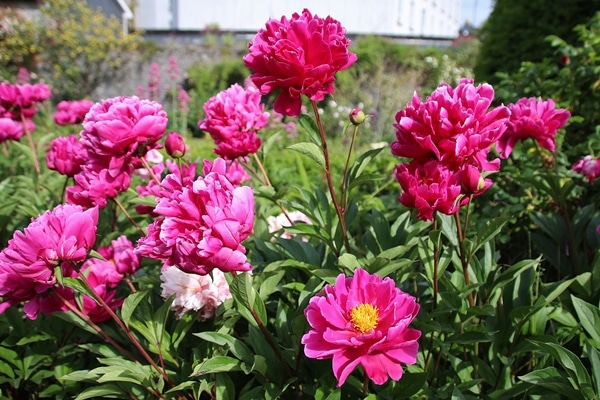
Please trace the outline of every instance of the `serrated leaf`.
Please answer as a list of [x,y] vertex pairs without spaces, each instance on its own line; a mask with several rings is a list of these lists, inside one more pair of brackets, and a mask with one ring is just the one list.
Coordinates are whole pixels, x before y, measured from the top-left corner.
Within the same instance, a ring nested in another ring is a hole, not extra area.
[[286,148],[295,151],[308,157],[314,161],[325,171],[325,158],[322,149],[318,145],[314,143],[303,142],[301,143],[297,143],[289,146]]

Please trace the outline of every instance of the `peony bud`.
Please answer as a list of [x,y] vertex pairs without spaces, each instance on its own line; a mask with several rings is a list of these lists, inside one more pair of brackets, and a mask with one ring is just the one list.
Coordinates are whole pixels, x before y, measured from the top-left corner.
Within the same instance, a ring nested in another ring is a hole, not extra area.
[[469,194],[477,193],[482,190],[485,186],[485,181],[480,172],[479,169],[471,165],[466,165],[462,170],[460,176],[461,187],[462,187],[464,193]]
[[179,133],[175,132],[170,132],[167,136],[165,143],[165,147],[168,155],[174,158],[182,158],[186,151],[186,146],[183,137]]
[[361,124],[366,120],[366,116],[362,110],[358,109],[354,109],[349,113],[349,118],[351,123],[356,126]]

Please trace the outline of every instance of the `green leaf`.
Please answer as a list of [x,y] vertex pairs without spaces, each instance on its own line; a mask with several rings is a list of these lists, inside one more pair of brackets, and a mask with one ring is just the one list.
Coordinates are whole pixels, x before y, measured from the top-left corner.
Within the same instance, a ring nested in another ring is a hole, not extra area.
[[83,390],[74,400],[80,400],[91,399],[106,396],[120,396],[127,395],[118,385],[111,383],[95,385],[94,386]]
[[487,221],[475,239],[475,244],[473,248],[472,255],[486,243],[491,240],[498,235],[504,226],[512,218],[508,217],[498,217]]
[[596,349],[600,344],[600,333],[598,330],[600,326],[600,312],[598,308],[572,295],[571,298],[575,310],[582,326],[594,342]]
[[295,151],[308,157],[314,161],[325,171],[325,158],[322,151],[321,147],[314,143],[303,142],[299,143],[296,143],[287,147],[289,149]]
[[519,377],[522,381],[546,388],[572,399],[580,398],[580,393],[571,387],[568,380],[554,367],[549,367],[542,369],[533,371],[525,375]]
[[191,376],[199,376],[204,375],[210,373],[227,372],[236,371],[242,371],[241,364],[240,360],[227,356],[216,356],[205,360],[199,364],[195,367]]
[[124,323],[128,325],[130,321],[134,311],[141,301],[148,295],[148,291],[139,291],[129,295],[124,301],[121,310],[121,317]]
[[314,143],[320,143],[320,137],[317,125],[313,118],[307,114],[301,114],[298,116],[298,120],[300,127],[304,129],[310,136]]
[[233,355],[242,361],[249,363],[253,363],[254,353],[242,341],[228,334],[219,332],[200,332],[193,334],[202,339],[222,346],[226,346]]
[[234,277],[230,285],[230,291],[233,298],[245,307],[250,310],[251,310],[255,302],[255,293],[252,286],[252,278],[250,274],[246,273],[241,273]]

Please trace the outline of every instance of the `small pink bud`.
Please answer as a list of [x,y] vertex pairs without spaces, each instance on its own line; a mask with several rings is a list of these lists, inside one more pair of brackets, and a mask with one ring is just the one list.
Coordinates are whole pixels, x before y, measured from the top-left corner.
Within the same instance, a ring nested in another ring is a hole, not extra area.
[[461,170],[460,180],[463,191],[467,194],[471,194],[476,193],[482,190],[485,186],[485,181],[480,172],[479,169],[471,165],[467,165]]
[[174,158],[182,158],[186,151],[186,146],[183,137],[179,133],[175,132],[170,132],[167,136],[165,143],[165,147],[168,155]]
[[362,110],[358,109],[354,109],[349,113],[349,118],[351,123],[356,126],[361,124],[366,120],[366,116]]

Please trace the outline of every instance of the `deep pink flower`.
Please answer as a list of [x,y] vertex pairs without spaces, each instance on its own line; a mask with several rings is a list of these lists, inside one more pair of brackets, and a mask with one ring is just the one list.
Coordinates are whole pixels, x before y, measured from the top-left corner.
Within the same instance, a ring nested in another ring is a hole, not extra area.
[[591,185],[592,183],[593,185],[594,179],[600,175],[600,160],[590,155],[588,155],[574,163],[572,167],[572,170],[586,177]]
[[555,152],[555,137],[558,129],[562,128],[566,123],[570,117],[570,112],[565,109],[555,109],[555,102],[551,99],[544,101],[540,98],[530,97],[532,98],[522,98],[517,103],[508,105],[511,112],[510,119],[506,131],[501,136],[497,144],[497,150],[502,158],[508,158],[517,142],[531,138],[537,141],[540,146],[552,152]]
[[0,117],[0,143],[6,142],[8,140],[19,140],[24,134],[23,125],[21,121],[16,121],[10,118],[4,118]]
[[36,319],[39,308],[37,296],[51,288],[55,283],[54,268],[64,262],[76,264],[84,261],[89,251],[95,243],[99,209],[95,208],[84,211],[81,207],[72,205],[60,205],[52,210],[46,212],[33,220],[23,231],[16,231],[5,249],[0,252],[0,295],[6,301],[0,305],[0,311],[4,311],[8,307],[19,302],[26,302],[24,310],[28,318]]
[[226,160],[216,159],[213,163],[207,162],[204,166],[204,176],[190,183],[186,182],[182,185],[180,179],[174,175],[167,175],[162,182],[163,191],[153,212],[161,217],[148,226],[147,235],[139,240],[135,252],[143,256],[166,261],[166,266],[174,265],[186,272],[204,275],[216,268],[225,271],[249,271],[251,267],[246,258],[246,250],[241,244],[252,232],[254,220],[254,197],[251,187],[234,187],[226,177]]
[[177,132],[170,132],[167,136],[165,143],[165,148],[168,155],[174,158],[181,158],[186,152],[186,145],[184,140],[182,136]]
[[106,207],[108,200],[127,190],[130,186],[133,172],[133,167],[127,157],[113,158],[95,155],[87,151],[88,158],[86,163],[82,165],[82,170],[74,176],[75,185],[67,188],[66,195],[68,203],[72,204],[76,204],[87,208],[97,206],[102,208]]
[[148,150],[159,147],[158,142],[164,134],[168,122],[166,113],[158,102],[147,100],[141,100],[133,95],[132,97],[117,97],[105,100],[92,106],[83,123],[83,129],[80,133],[81,141],[89,152],[103,156],[124,157],[143,156]]
[[84,100],[72,101],[62,101],[58,103],[56,107],[57,111],[53,116],[55,123],[59,125],[73,125],[82,123],[86,115],[94,104],[91,100],[83,99]]
[[472,80],[462,79],[456,89],[442,83],[423,103],[415,93],[412,102],[396,114],[396,141],[391,144],[392,153],[397,156],[411,158],[432,157],[443,163],[452,169],[459,169],[465,164],[473,164],[485,171],[493,171],[499,169],[499,160],[490,162],[487,158],[491,145],[495,143],[506,128],[506,123],[510,113],[507,107],[501,106],[489,110],[494,94],[493,88],[487,84],[475,86]]
[[237,84],[235,84],[210,99],[204,104],[204,110],[207,118],[199,122],[198,126],[210,134],[218,147],[213,151],[220,156],[227,159],[233,159],[256,153],[260,147],[261,141],[255,134],[267,124],[269,115],[264,109],[264,105],[260,103],[261,93],[252,87],[245,89]]
[[460,171],[453,172],[434,159],[423,163],[420,158],[409,163],[396,166],[396,177],[402,189],[402,193],[398,200],[407,207],[414,208],[418,211],[417,217],[424,220],[433,220],[433,212],[437,211],[449,215],[456,213],[460,207],[468,202],[468,197],[459,198],[462,192],[460,177]]
[[225,175],[230,182],[236,187],[241,185],[242,183],[251,179],[251,177],[240,163],[234,160],[229,160],[231,161],[227,161],[227,167]]
[[243,57],[246,66],[253,71],[251,78],[262,94],[267,94],[279,89],[281,90],[274,104],[275,111],[290,116],[299,116],[302,103],[301,94],[305,95],[313,101],[322,101],[326,95],[334,92],[335,73],[351,66],[357,59],[357,55],[348,51],[350,41],[345,35],[345,30],[338,21],[330,17],[321,18],[304,8],[302,14],[294,13],[290,19],[284,16],[280,20],[270,19],[266,24],[265,29],[260,29],[248,46],[250,53]]
[[419,311],[419,306],[413,297],[396,288],[394,281],[389,278],[382,278],[375,274],[371,275],[361,268],[356,268],[353,277],[338,276],[333,286],[325,285],[324,294],[313,297],[304,312],[311,329],[300,341],[305,345],[304,352],[308,358],[325,359],[332,358],[332,367],[339,386],[343,385],[350,373],[360,364],[364,369],[367,376],[376,384],[381,385],[389,379],[400,380],[403,373],[401,364],[415,364],[418,350],[418,342],[421,332],[408,327]]
[[55,139],[50,143],[50,147],[46,154],[46,160],[48,168],[57,171],[61,174],[70,177],[72,177],[81,171],[81,165],[87,160],[87,152],[79,140],[79,137],[75,135],[69,135],[64,137],[59,137]]
[[109,246],[99,248],[97,252],[114,265],[114,269],[121,275],[133,275],[139,268],[141,259],[140,256],[134,253],[134,247],[131,241],[126,236],[122,235],[115,240],[113,240]]

